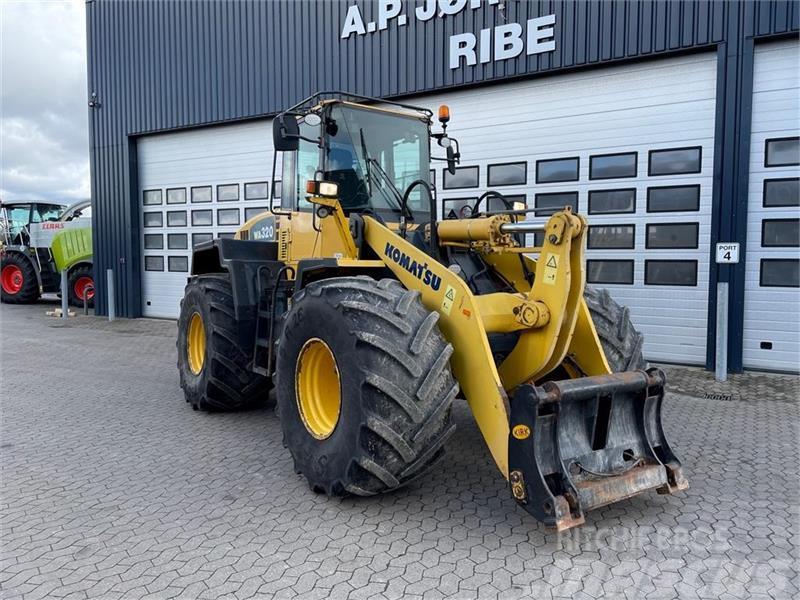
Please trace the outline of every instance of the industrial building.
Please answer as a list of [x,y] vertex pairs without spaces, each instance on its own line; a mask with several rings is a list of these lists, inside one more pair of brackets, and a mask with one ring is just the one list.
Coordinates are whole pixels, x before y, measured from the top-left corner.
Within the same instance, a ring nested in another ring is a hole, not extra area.
[[[596,2],[504,0],[254,1],[121,2],[87,1],[88,70],[95,267],[98,282],[112,269],[118,316],[176,318],[190,266],[191,245],[215,236],[228,236],[253,215],[280,201],[281,180],[272,178],[271,116],[319,90],[340,90],[431,107],[448,104],[453,118],[447,131],[460,142],[462,159],[454,176],[440,166],[431,173],[443,217],[492,188],[536,208],[570,205],[588,217],[587,281],[608,288],[618,301],[629,306],[634,323],[645,335],[645,356],[652,361],[713,366],[723,355],[731,372],[747,368],[796,372],[800,363],[800,41],[800,5],[791,1],[717,2],[700,1]],[[109,310],[108,290],[98,285],[98,313]],[[727,313],[726,326],[718,328],[717,315]]]

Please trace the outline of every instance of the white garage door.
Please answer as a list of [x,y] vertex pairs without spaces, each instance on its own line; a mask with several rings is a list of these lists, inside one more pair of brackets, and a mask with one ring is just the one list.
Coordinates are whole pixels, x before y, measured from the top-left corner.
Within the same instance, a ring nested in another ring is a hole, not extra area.
[[716,56],[702,54],[416,98],[414,102],[431,107],[447,102],[453,114],[449,130],[461,143],[462,165],[453,177],[436,168],[437,189],[445,214],[475,200],[485,189],[497,189],[537,207],[572,205],[589,217],[587,281],[608,288],[618,301],[630,307],[633,321],[645,335],[645,356],[650,360],[701,364],[705,363],[716,82]]
[[280,181],[271,182],[272,164],[271,121],[258,121],[182,132],[155,135],[142,138],[138,143],[138,151],[143,259],[143,312],[144,316],[176,318],[189,270],[192,245],[215,237],[231,236],[247,219],[268,208],[271,188],[279,195]]
[[756,46],[752,115],[750,173],[748,192],[748,217],[743,359],[745,367],[796,372],[800,366],[800,262],[797,254],[800,243],[799,221],[800,131],[800,45],[795,41]]

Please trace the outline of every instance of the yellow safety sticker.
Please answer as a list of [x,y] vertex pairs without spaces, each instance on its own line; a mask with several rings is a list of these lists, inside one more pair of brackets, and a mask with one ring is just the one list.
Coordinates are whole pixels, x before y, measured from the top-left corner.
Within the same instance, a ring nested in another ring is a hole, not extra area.
[[546,284],[555,286],[558,269],[559,258],[557,254],[548,253],[547,259],[545,265],[543,281]]
[[513,427],[512,432],[513,437],[517,439],[522,440],[527,439],[531,435],[531,431],[529,427],[523,424],[520,424]]
[[450,285],[447,285],[446,289],[441,305],[442,312],[449,317],[456,298],[456,292],[454,287]]

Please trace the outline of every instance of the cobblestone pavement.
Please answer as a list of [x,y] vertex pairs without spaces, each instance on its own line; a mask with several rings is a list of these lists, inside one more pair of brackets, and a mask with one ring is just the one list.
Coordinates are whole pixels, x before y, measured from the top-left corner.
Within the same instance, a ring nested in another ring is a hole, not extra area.
[[[790,598],[798,595],[798,397],[775,403],[737,396],[728,401],[672,394],[666,407],[666,431],[683,462],[692,488],[678,496],[645,495],[590,513],[585,527],[561,535],[549,533],[513,503],[464,405],[456,409],[457,430],[444,463],[408,489],[378,498],[336,500],[313,494],[293,471],[272,409],[235,414],[194,413],[183,401],[175,369],[175,323],[147,320],[107,322],[99,318],[80,316],[65,323],[43,316],[46,306],[0,308],[2,335],[2,389],[0,598],[15,598],[330,598],[520,598]],[[796,385],[796,379],[761,377],[766,397],[772,386]],[[680,390],[681,369],[669,371]]]

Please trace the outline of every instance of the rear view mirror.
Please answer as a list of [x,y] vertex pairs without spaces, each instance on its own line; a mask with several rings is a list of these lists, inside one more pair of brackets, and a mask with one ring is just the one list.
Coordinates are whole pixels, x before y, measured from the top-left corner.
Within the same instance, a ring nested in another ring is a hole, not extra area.
[[446,147],[447,159],[448,171],[451,175],[455,175],[456,171],[456,156],[454,148],[452,144],[451,144]]
[[292,115],[283,113],[276,116],[273,121],[273,145],[275,151],[294,151],[298,149],[299,145],[299,135],[300,137],[299,126],[296,117]]

